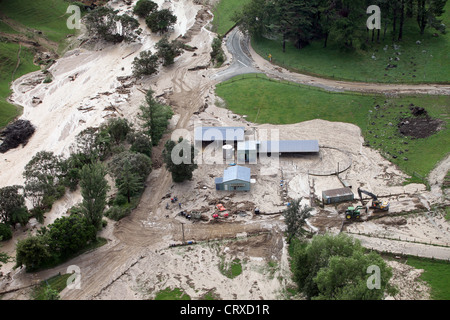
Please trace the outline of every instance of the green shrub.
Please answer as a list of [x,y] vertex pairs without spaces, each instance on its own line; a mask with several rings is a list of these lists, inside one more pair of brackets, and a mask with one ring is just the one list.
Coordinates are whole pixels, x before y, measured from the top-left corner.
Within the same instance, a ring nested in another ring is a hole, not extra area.
[[106,211],[104,215],[109,218],[113,220],[118,221],[131,213],[131,209],[117,206],[114,206],[112,207]]
[[3,241],[8,240],[12,238],[12,231],[10,226],[4,223],[0,223],[0,240]]

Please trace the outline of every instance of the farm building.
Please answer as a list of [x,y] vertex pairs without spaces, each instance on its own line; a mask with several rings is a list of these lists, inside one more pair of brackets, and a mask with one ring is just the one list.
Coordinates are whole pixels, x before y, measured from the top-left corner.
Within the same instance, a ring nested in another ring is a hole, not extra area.
[[194,130],[194,139],[195,145],[199,145],[208,144],[214,141],[218,142],[222,142],[222,144],[234,144],[235,142],[244,141],[244,127],[196,127]]
[[244,163],[248,162],[253,164],[257,162],[258,142],[254,141],[242,141],[237,143],[237,159],[238,163]]
[[215,180],[216,190],[235,191],[250,191],[250,168],[239,166],[230,166],[224,170],[223,178],[216,178]]
[[324,204],[338,203],[340,202],[347,201],[351,201],[354,199],[354,195],[351,189],[347,187],[343,188],[340,188],[336,189],[326,190],[322,192],[322,200]]
[[259,153],[269,154],[278,152],[280,156],[285,156],[302,154],[307,153],[319,153],[319,145],[317,140],[281,140],[279,141],[261,141],[259,145]]

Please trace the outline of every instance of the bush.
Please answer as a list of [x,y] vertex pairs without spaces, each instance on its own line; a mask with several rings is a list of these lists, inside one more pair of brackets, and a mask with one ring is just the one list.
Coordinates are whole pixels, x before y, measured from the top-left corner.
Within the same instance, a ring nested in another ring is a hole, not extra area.
[[41,236],[31,236],[17,242],[16,249],[16,267],[24,266],[30,271],[36,270],[40,267],[49,262],[52,257],[43,237]]
[[4,223],[0,223],[0,241],[4,241],[8,240],[12,238],[12,231],[10,226]]
[[151,157],[152,151],[152,142],[150,138],[150,137],[143,133],[137,133],[129,137],[129,140],[131,144],[130,152],[131,151],[144,154],[148,156],[149,157]]
[[81,215],[74,214],[67,217],[63,217],[56,219],[53,223],[48,226],[48,230],[45,233],[45,239],[52,253],[62,257],[66,257],[77,252],[86,246],[89,241],[95,238],[96,233],[96,229],[92,224],[88,223],[87,219]]
[[116,206],[114,206],[112,207],[106,211],[104,215],[109,218],[113,220],[118,221],[131,213],[131,209],[129,208],[122,207]]
[[151,51],[152,50],[148,50],[146,51],[142,51],[139,56],[140,57],[135,57],[132,64],[133,64],[133,76],[135,77],[139,77],[149,75],[151,75],[157,72],[158,68],[158,56],[154,55]]
[[114,200],[114,204],[118,206],[119,206],[123,205],[127,203],[127,199],[125,195],[121,194],[118,194]]
[[147,16],[145,21],[146,21],[147,26],[151,29],[152,32],[157,33],[163,33],[168,32],[170,27],[177,22],[177,17],[174,15],[172,13],[169,9],[161,9],[163,10],[153,12],[149,15]]
[[150,0],[138,0],[133,10],[133,14],[134,14],[142,18],[143,18],[147,17],[150,13],[154,12],[158,7],[158,5],[154,2]]
[[115,178],[120,178],[122,170],[126,162],[129,162],[130,168],[132,172],[138,175],[144,182],[151,171],[151,159],[147,156],[145,154],[132,152],[133,151],[126,151],[119,154],[114,155],[111,160],[109,164],[109,170]]

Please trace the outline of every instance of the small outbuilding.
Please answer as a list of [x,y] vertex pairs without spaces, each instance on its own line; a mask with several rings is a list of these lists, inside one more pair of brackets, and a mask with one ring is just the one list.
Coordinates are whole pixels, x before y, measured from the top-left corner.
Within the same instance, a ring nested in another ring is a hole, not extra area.
[[215,180],[216,190],[235,191],[250,191],[250,180],[251,173],[250,168],[234,165],[236,166],[231,166],[225,169],[224,173],[222,178],[216,178]]
[[354,194],[350,188],[346,187],[343,188],[333,189],[323,191],[322,194],[322,200],[323,204],[329,204],[342,202],[347,201],[353,201],[354,199]]

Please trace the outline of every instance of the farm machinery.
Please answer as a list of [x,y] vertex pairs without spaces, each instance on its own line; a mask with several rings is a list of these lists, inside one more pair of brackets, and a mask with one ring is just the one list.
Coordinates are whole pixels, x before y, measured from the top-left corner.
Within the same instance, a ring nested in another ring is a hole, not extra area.
[[365,205],[363,201],[362,194],[363,193],[371,197],[372,199],[372,203],[370,207],[372,209],[380,210],[384,211],[388,211],[389,209],[390,204],[389,201],[383,201],[379,200],[377,196],[370,192],[358,188],[358,194],[360,198],[362,205],[365,206]]

